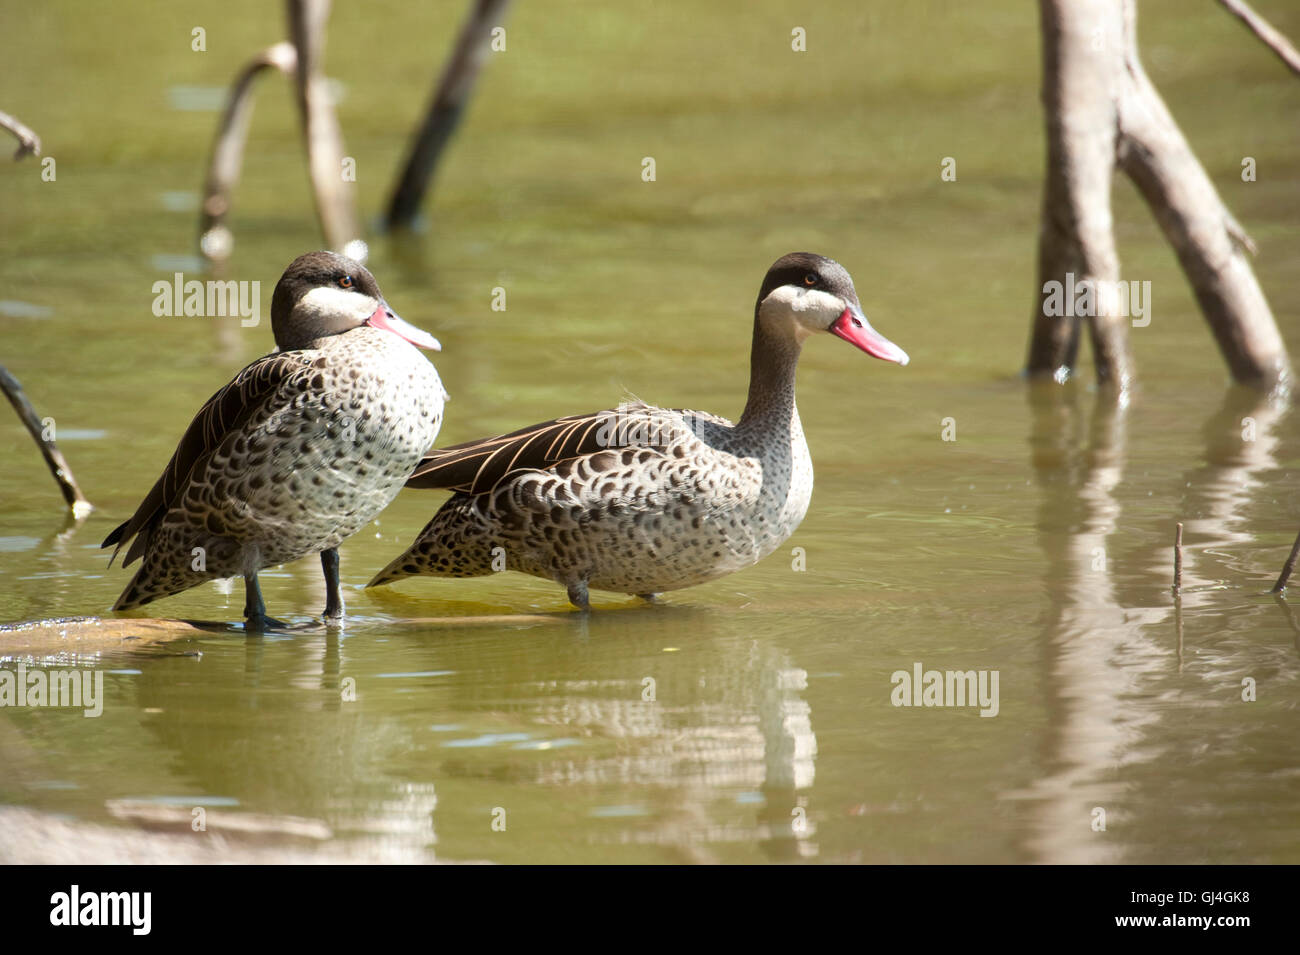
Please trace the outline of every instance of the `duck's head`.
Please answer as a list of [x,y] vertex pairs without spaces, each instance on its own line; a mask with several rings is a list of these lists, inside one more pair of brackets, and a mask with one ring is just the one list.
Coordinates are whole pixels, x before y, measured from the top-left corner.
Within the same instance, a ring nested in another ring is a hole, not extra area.
[[272,328],[277,345],[283,351],[305,348],[313,342],[366,325],[392,333],[418,347],[439,351],[441,346],[434,337],[399,318],[387,304],[372,274],[356,260],[328,251],[317,251],[300,256],[291,263],[277,283],[272,300]]
[[788,336],[800,343],[812,333],[829,332],[849,342],[873,357],[906,365],[910,359],[904,351],[874,330],[868,321],[859,302],[851,277],[837,261],[813,253],[800,252],[787,254],[776,261],[769,270],[760,289],[756,311],[758,322],[774,333]]

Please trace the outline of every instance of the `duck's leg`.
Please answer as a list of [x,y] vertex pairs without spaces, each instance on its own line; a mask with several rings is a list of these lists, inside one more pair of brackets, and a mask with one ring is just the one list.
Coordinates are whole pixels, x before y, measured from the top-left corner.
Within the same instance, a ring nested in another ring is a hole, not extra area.
[[284,623],[266,615],[265,608],[256,573],[245,574],[246,601],[244,611],[246,631],[255,632],[263,632],[269,629],[287,627]]
[[340,591],[340,583],[339,572],[340,560],[337,548],[332,548],[321,552],[320,556],[327,589],[327,600],[324,617],[330,620],[337,620],[344,617],[344,606]]
[[588,588],[587,584],[585,580],[578,580],[567,584],[567,595],[571,603],[585,613],[590,612],[590,608]]
[[662,595],[658,592],[650,592],[648,593],[643,593],[636,595],[641,599],[648,603],[653,604],[657,603]]

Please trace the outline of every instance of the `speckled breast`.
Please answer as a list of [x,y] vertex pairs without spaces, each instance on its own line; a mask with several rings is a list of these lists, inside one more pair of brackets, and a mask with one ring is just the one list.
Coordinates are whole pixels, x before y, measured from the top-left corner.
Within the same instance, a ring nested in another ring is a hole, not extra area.
[[276,400],[265,404],[257,416],[220,445],[208,463],[206,480],[192,488],[186,512],[204,515],[204,529],[215,537],[238,542],[238,554],[214,541],[218,563],[232,562],[244,566],[212,568],[224,573],[242,572],[251,563],[270,566],[336,546],[372,520],[395,496],[422,455],[434,441],[441,424],[445,393],[434,366],[415,348],[391,333],[363,327],[328,340],[321,349],[301,353],[310,373],[283,385]]

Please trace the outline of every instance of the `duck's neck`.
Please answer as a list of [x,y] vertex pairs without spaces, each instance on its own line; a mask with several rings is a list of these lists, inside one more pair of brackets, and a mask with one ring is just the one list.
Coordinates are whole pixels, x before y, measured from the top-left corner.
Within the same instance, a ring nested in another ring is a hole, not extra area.
[[797,427],[798,417],[795,399],[795,385],[797,365],[802,347],[800,342],[792,338],[771,332],[756,315],[751,354],[751,370],[747,402],[736,427],[766,429],[789,428],[793,422]]

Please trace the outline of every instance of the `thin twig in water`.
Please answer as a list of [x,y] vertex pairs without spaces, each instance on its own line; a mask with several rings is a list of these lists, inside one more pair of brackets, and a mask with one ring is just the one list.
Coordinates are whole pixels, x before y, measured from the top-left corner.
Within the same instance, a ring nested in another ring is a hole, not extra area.
[[9,130],[19,141],[19,146],[13,158],[19,160],[30,154],[38,156],[41,154],[41,142],[39,136],[27,126],[8,113],[0,112],[0,127]]
[[1174,578],[1173,592],[1178,595],[1181,590],[1182,562],[1182,547],[1183,525],[1180,521],[1176,526],[1175,544],[1174,553]]
[[85,498],[76,482],[69,466],[52,438],[46,438],[44,424],[37,414],[18,381],[4,367],[0,365],[0,387],[15,409],[23,423],[39,447],[51,472],[57,481],[65,499],[75,518],[79,520],[91,512],[93,507]]
[[1284,591],[1288,581],[1296,565],[1298,556],[1300,556],[1300,534],[1298,534],[1289,556],[1284,565],[1277,581],[1271,591],[1273,593],[1280,593]]

